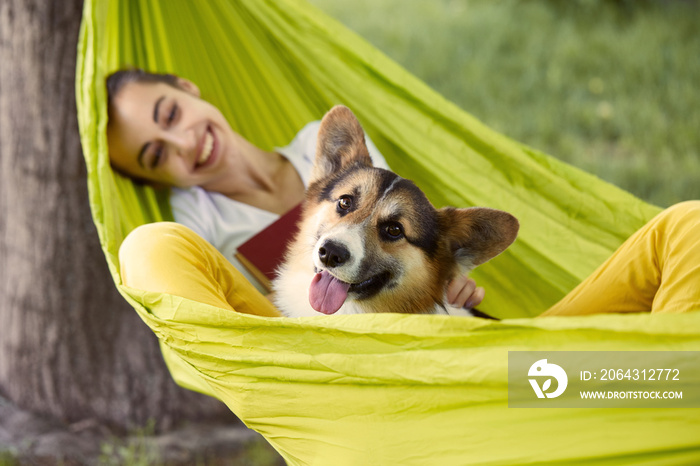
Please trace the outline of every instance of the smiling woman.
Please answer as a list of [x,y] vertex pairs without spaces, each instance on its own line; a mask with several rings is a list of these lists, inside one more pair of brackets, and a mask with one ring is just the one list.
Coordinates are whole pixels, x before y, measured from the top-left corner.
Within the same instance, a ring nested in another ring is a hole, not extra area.
[[[109,153],[112,165],[122,173],[158,185],[183,188],[199,186],[209,191],[219,192],[230,197],[248,196],[251,204],[265,204],[265,193],[274,198],[277,209],[288,210],[285,200],[299,200],[303,188],[300,183],[280,185],[274,181],[278,178],[294,178],[294,169],[278,154],[260,150],[233,131],[217,108],[199,97],[199,90],[193,82],[171,75],[148,74],[138,70],[137,77],[118,86],[109,84],[110,80],[123,82],[126,71],[116,73],[107,80],[110,91],[110,116],[108,128]],[[154,76],[143,81],[139,76]]]

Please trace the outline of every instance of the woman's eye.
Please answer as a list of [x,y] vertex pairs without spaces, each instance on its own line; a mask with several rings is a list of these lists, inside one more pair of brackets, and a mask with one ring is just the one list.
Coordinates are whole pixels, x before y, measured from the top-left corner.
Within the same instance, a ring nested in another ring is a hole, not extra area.
[[151,164],[151,169],[155,169],[160,163],[162,159],[163,153],[163,146],[161,145],[157,145],[159,146],[155,149]]
[[352,198],[349,196],[345,195],[340,198],[338,202],[338,208],[344,211],[345,211],[349,210],[352,206],[353,205]]
[[174,104],[167,118],[168,125],[169,124],[171,124],[174,120],[177,114],[178,107],[177,104]]
[[390,224],[385,227],[384,230],[387,236],[391,239],[400,239],[404,234],[402,226],[399,224]]

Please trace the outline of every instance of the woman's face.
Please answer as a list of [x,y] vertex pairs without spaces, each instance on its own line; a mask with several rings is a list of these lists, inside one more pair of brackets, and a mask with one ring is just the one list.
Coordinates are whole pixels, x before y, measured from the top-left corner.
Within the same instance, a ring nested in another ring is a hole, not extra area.
[[200,186],[205,187],[221,177],[235,153],[239,137],[230,127],[227,121],[216,107],[199,98],[199,91],[193,84],[183,80],[181,89],[164,83],[146,83],[132,82],[125,85],[114,98],[107,132],[110,158],[113,165],[128,175],[161,185],[181,187]]

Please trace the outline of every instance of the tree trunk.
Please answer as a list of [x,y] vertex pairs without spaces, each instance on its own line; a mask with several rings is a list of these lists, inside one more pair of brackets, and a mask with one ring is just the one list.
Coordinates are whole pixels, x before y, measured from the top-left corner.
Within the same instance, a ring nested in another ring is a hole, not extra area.
[[82,7],[82,0],[0,0],[0,394],[23,408],[69,422],[91,419],[122,427],[133,427],[154,418],[162,429],[180,419],[233,418],[222,403],[177,387],[166,370],[155,338],[116,291],[106,265],[88,207],[85,166],[81,153],[75,105],[76,48]]

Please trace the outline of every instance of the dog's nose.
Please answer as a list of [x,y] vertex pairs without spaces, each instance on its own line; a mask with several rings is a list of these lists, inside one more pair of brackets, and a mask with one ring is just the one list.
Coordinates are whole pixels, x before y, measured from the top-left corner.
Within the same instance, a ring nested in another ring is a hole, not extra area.
[[331,268],[339,266],[348,261],[350,257],[350,253],[347,248],[333,241],[327,241],[319,248],[318,252],[320,261],[327,267]]

